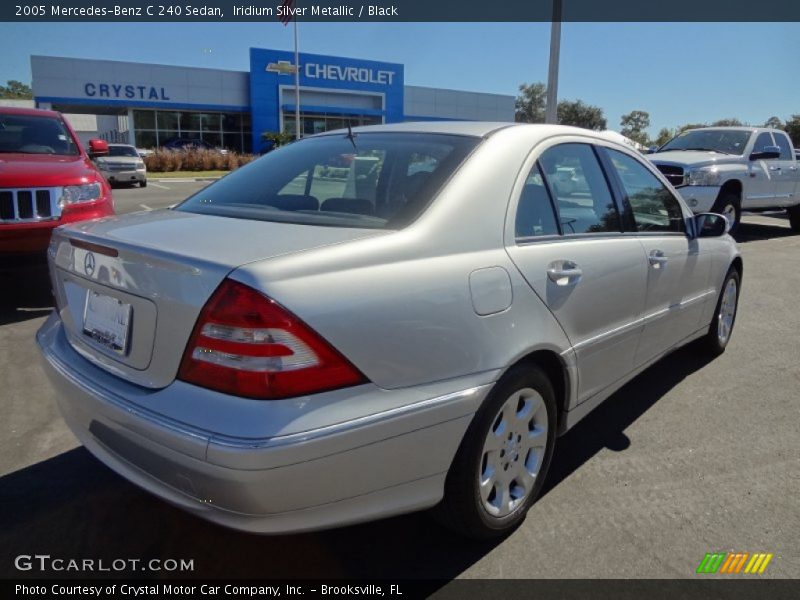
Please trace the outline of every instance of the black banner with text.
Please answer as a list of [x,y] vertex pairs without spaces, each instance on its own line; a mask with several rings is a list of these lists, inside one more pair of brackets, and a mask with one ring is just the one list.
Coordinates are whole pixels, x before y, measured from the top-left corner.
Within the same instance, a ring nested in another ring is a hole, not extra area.
[[212,0],[155,2],[151,0],[55,0],[5,3],[0,4],[0,21],[37,22],[80,21],[191,22],[241,22],[287,20],[292,18],[307,22],[521,22],[552,21],[560,12],[560,20],[567,22],[771,22],[800,21],[800,3],[796,0],[776,0],[768,6],[749,0],[672,0],[668,2],[647,2],[640,0],[449,0],[373,0],[369,3],[344,0],[331,4],[302,0],[289,2],[248,0]]

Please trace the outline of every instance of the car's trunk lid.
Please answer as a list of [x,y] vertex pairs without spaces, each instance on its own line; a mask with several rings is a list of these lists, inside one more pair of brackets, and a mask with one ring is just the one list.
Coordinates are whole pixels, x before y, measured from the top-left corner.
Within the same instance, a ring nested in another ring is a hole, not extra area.
[[201,308],[229,272],[244,264],[384,233],[376,230],[312,226],[239,219],[172,211],[152,211],[79,224],[55,230],[51,247],[51,271],[59,312],[71,345],[89,360],[127,380],[149,388],[164,387],[174,380],[186,344]]

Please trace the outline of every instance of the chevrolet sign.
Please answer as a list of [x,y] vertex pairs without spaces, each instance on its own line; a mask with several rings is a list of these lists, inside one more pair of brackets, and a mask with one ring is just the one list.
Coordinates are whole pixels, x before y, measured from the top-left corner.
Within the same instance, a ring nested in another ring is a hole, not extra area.
[[325,65],[313,63],[307,63],[304,66],[305,77],[311,79],[318,79],[387,85],[392,85],[394,80],[395,72],[391,71],[381,70],[359,67],[346,67],[335,65]]

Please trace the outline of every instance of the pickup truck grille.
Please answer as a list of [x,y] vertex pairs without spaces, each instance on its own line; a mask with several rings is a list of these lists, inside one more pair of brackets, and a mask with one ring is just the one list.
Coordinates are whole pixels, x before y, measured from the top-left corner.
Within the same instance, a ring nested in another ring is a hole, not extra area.
[[129,162],[108,162],[108,161],[103,164],[103,168],[110,171],[133,171],[137,169],[135,163]]
[[683,167],[663,164],[657,164],[655,165],[658,169],[667,179],[673,186],[677,187],[685,185],[685,175]]
[[59,219],[61,212],[57,199],[60,197],[59,188],[34,188],[30,189],[0,189],[0,223],[36,222],[44,220]]

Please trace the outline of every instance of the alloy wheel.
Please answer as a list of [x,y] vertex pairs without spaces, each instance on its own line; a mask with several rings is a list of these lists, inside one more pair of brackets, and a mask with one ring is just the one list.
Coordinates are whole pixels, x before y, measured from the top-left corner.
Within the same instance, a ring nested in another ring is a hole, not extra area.
[[717,317],[718,321],[717,328],[717,333],[719,341],[722,346],[726,345],[730,337],[735,317],[737,305],[738,287],[736,280],[732,277],[727,281]]
[[502,406],[496,415],[484,441],[478,478],[478,483],[483,507],[491,516],[499,518],[507,516],[524,503],[531,494],[545,454],[548,435],[548,419],[546,407],[542,396],[534,389],[524,388],[511,395]]

